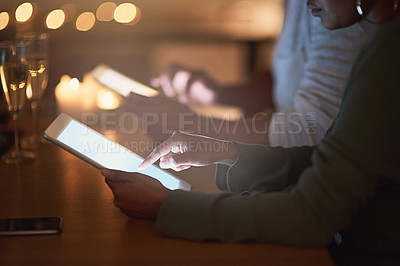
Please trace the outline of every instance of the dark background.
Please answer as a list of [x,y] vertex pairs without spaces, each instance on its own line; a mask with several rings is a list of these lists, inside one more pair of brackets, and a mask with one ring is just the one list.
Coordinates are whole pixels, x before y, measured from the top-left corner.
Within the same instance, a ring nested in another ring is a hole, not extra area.
[[[16,34],[28,31],[47,31],[50,37],[49,66],[49,84],[46,94],[52,94],[62,75],[66,74],[82,80],[83,75],[100,63],[104,63],[143,83],[148,84],[150,79],[156,75],[170,63],[176,62],[207,71],[218,81],[224,83],[234,83],[243,81],[253,72],[261,71],[269,67],[274,41],[279,32],[282,19],[282,7],[281,0],[160,0],[112,1],[118,5],[125,2],[133,3],[140,9],[141,17],[136,25],[123,25],[114,21],[108,22],[97,21],[92,29],[86,32],[80,32],[75,27],[75,21],[80,13],[88,11],[95,13],[98,7],[107,0],[41,0],[33,1],[34,11],[32,18],[24,23],[16,23],[14,14],[17,7],[26,1],[0,0],[0,12],[9,12],[10,21],[7,27],[0,31],[0,41],[14,38]],[[76,11],[67,13],[67,19],[63,26],[56,30],[48,30],[45,26],[45,19],[48,13],[55,9],[64,8],[67,4]],[[0,95],[0,111],[4,113],[4,97]]]

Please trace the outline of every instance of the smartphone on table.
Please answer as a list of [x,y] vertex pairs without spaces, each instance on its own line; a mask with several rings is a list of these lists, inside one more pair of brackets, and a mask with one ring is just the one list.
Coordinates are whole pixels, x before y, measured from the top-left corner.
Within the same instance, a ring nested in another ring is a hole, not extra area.
[[138,170],[137,168],[144,159],[123,146],[110,140],[101,134],[69,116],[65,113],[61,113],[44,132],[44,138],[59,146],[69,152],[88,163],[99,169],[105,168],[130,172],[138,172],[147,175],[160,181],[162,185],[169,189],[174,190],[178,189],[190,191],[191,187],[187,182],[153,165],[144,170]]
[[61,233],[62,223],[62,218],[58,217],[41,217],[39,218],[0,218],[0,236],[26,235],[56,234]]

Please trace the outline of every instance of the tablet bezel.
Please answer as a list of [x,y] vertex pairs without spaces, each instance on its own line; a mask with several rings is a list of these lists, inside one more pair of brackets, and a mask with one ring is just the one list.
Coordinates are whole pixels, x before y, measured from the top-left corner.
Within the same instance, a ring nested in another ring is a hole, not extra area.
[[[121,145],[117,143],[110,140],[98,132],[82,123],[74,119],[65,113],[61,113],[51,124],[45,131],[43,135],[45,139],[62,148],[77,157],[95,167],[99,169],[105,168],[104,166],[72,148],[64,143],[58,140],[58,138],[60,135],[70,123],[72,120],[83,126],[89,131],[92,131],[99,134],[104,138],[112,142],[117,146],[125,150],[129,153],[131,153],[140,158],[144,159],[140,156]],[[177,189],[185,190],[186,191],[190,191],[192,187],[188,183],[181,179],[167,172],[170,175],[177,179],[179,182],[179,186]],[[166,172],[166,171],[160,169],[161,171]]]

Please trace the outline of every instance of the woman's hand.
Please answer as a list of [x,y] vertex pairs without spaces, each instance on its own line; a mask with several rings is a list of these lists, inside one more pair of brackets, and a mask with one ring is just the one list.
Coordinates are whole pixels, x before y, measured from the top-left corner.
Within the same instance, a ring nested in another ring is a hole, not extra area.
[[210,104],[214,103],[216,99],[217,83],[205,73],[200,71],[196,71],[176,64],[172,64],[156,78],[152,80],[152,86],[157,87],[161,87],[167,97],[177,97],[178,101],[183,104],[191,103]]
[[176,171],[186,170],[192,166],[204,166],[216,163],[220,163],[230,165],[234,163],[238,156],[238,151],[236,145],[230,141],[225,141],[187,133],[176,131],[170,138],[155,148],[145,160],[139,165],[138,169],[144,169],[160,159],[160,167],[164,169],[172,169]]
[[148,176],[138,173],[130,173],[116,170],[102,169],[101,172],[114,195],[114,204],[125,214],[132,218],[149,219],[154,220],[170,190],[166,188],[157,180]]

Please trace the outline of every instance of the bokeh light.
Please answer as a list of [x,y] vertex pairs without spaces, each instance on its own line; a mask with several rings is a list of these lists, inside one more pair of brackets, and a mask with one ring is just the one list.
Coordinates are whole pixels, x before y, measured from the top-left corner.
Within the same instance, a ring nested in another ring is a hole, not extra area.
[[128,23],[132,22],[135,18],[137,13],[137,10],[135,5],[131,3],[122,3],[124,4],[120,4],[115,10],[114,15],[115,22],[116,21],[120,23]]
[[76,26],[77,30],[82,31],[87,31],[91,29],[94,26],[95,22],[95,15],[91,12],[85,12],[80,15],[79,16],[76,21]]
[[136,15],[135,17],[131,22],[123,24],[126,25],[131,26],[136,24],[140,21],[141,17],[141,12],[140,7],[139,9],[136,5]]
[[96,16],[99,21],[112,21],[114,18],[114,13],[117,7],[117,6],[115,3],[111,2],[105,2],[99,6],[96,12]]
[[47,28],[52,29],[57,29],[62,26],[65,20],[65,15],[64,11],[60,9],[57,9],[50,12],[46,19],[46,24]]
[[9,14],[6,12],[1,12],[0,15],[0,30],[2,30],[7,27],[7,26],[9,22]]
[[27,3],[23,3],[17,7],[15,14],[15,17],[18,22],[25,22],[30,19],[33,13],[33,5],[29,2],[25,2]]
[[111,91],[103,90],[98,93],[97,98],[96,105],[100,108],[106,110],[110,110],[118,108],[120,105],[120,101],[117,95]]
[[78,89],[80,84],[78,83],[80,83],[78,79],[76,78],[72,78],[69,83],[69,88],[72,90],[76,90]]

